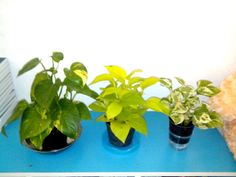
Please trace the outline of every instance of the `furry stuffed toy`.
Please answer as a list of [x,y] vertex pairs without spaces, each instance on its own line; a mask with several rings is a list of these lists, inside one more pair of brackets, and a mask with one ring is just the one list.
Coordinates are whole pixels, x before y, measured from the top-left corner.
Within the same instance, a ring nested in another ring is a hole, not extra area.
[[209,103],[214,110],[220,114],[224,123],[224,126],[220,131],[223,135],[225,138],[229,148],[233,154],[235,159],[236,159],[236,72],[227,77],[223,80],[220,86],[221,92],[209,100]]

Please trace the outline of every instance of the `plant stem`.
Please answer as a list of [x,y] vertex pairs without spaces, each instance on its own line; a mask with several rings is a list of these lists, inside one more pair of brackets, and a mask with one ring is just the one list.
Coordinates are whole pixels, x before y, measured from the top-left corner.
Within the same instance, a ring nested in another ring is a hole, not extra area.
[[53,70],[52,73],[51,78],[55,78],[53,79],[56,80],[56,78],[54,74],[54,62],[55,61],[51,60],[52,62],[52,66]]
[[54,78],[55,82],[56,81],[56,77],[55,74],[53,74]]
[[71,91],[70,93],[70,98],[71,102],[73,100],[73,96]]
[[66,99],[68,95],[68,90],[66,90],[66,94],[65,92],[64,96]]
[[74,101],[75,97],[76,97],[77,93],[75,93],[72,98],[72,101]]
[[40,59],[40,63],[44,70],[45,71],[47,72],[47,70],[43,63],[42,63]]
[[54,61],[52,59],[52,66],[54,69]]
[[58,62],[56,69],[57,71],[59,67],[59,63]]
[[60,98],[62,93],[63,87],[64,86],[61,86],[59,94],[59,98]]

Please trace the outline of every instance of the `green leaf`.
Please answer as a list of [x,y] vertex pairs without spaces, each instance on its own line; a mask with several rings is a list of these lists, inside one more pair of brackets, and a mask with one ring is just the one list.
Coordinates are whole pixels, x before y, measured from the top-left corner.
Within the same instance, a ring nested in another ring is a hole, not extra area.
[[20,118],[20,117],[23,113],[28,107],[29,105],[27,101],[23,99],[24,100],[19,101],[15,108],[14,109],[12,114],[8,119],[6,123],[7,124],[9,124],[19,118]]
[[185,105],[185,106],[191,109],[193,108],[193,109],[197,108],[195,107],[200,104],[200,98],[198,97],[190,97],[186,100]]
[[41,61],[37,58],[34,58],[32,59],[25,64],[22,68],[23,69],[20,69],[17,76],[19,76],[31,70],[37,66],[40,62]]
[[70,70],[72,71],[78,76],[82,79],[83,83],[83,85],[85,85],[87,81],[88,76],[86,67],[81,63],[79,62],[75,62],[71,65]]
[[[58,103],[59,99],[57,96],[52,102],[51,106],[50,107],[49,111],[46,112],[47,117],[53,121],[55,121],[60,113],[60,111],[59,113],[60,108]],[[39,110],[38,112],[40,112]]]
[[175,77],[175,78],[178,82],[180,84],[183,86],[185,85],[185,81],[183,79],[179,77]]
[[87,120],[91,119],[90,111],[89,110],[87,106],[82,102],[78,102],[77,104],[76,102],[76,106],[79,112],[81,120],[82,119]]
[[160,79],[156,77],[151,77],[144,79],[141,83],[140,85],[143,90],[148,87],[155,84],[160,81]]
[[182,114],[186,113],[188,111],[188,107],[187,109],[181,102],[176,102],[171,112],[173,113]]
[[78,89],[78,93],[80,93],[87,96],[92,97],[90,98],[96,99],[98,96],[98,94],[94,91],[89,88],[87,84],[86,83],[83,87],[79,87]]
[[66,86],[67,91],[70,92],[74,91],[78,93],[80,91],[81,87],[75,82],[74,82],[67,78],[65,78],[63,82],[63,85]]
[[126,95],[125,93],[121,99],[122,105],[125,106],[136,105],[134,106],[141,105],[145,105],[145,101],[142,97],[140,93],[136,91],[132,91],[128,92]]
[[62,52],[53,52],[52,56],[51,57],[53,60],[54,61],[58,63],[59,62],[62,60],[63,60],[64,56]]
[[40,114],[38,113],[34,107],[28,107],[24,112],[22,118],[21,124],[20,127],[20,134],[21,142],[26,139],[37,136],[38,135],[44,131],[50,126],[51,120],[52,119],[42,119]]
[[212,85],[212,82],[208,80],[200,80],[197,82],[197,86],[200,87],[206,87],[207,86]]
[[180,102],[184,100],[184,98],[181,92],[177,89],[175,90],[173,90],[170,94],[169,96],[172,103]]
[[174,112],[170,114],[170,118],[173,120],[176,125],[180,124],[184,122],[185,119],[186,121],[186,115],[184,114],[182,114]]
[[125,143],[126,140],[130,130],[130,126],[124,122],[115,121],[111,121],[113,122],[110,122],[110,126],[112,131],[117,138],[124,143]]
[[177,91],[181,92],[184,97],[186,98],[194,96],[196,96],[196,92],[192,86],[188,85],[183,85],[185,86],[182,86],[176,89],[175,91]]
[[58,79],[54,85],[51,79],[44,79],[46,80],[39,81],[35,87],[34,94],[36,102],[42,107],[47,110],[49,110],[52,103],[52,102],[57,95],[58,90],[60,85],[60,81]]
[[15,108],[14,109],[11,116],[8,119],[3,127],[2,126],[1,133],[5,136],[7,136],[5,128],[6,126],[14,121],[19,118],[20,118],[23,113],[28,107],[29,105],[27,101],[23,99],[24,100],[19,101]]
[[160,78],[160,81],[161,85],[169,89],[170,90],[172,90],[172,83],[171,79],[167,78]]
[[88,76],[86,72],[81,70],[74,70],[73,72],[82,79],[83,85],[85,85],[87,81]]
[[46,80],[50,80],[50,76],[46,73],[45,72],[41,72],[37,74],[36,75],[33,82],[31,87],[31,91],[30,96],[31,94],[31,100],[34,101],[36,100],[35,95],[35,88],[41,81]]
[[58,111],[59,113],[56,121],[54,121],[54,126],[61,132],[65,135],[71,138],[76,138],[80,130],[79,131],[80,119],[80,114],[75,104],[69,100],[67,99],[61,99],[59,102],[60,111],[59,109]]
[[79,70],[85,71],[87,73],[88,72],[87,69],[83,63],[79,62],[75,62],[73,63],[72,63],[70,68],[72,71]]
[[209,114],[205,112],[203,113],[198,117],[196,119],[199,124],[206,124],[212,121],[211,120],[211,119]]
[[212,122],[210,122],[210,128],[213,128],[222,127],[224,124],[221,118],[221,117],[217,112],[213,111],[210,113],[210,116],[212,120]]
[[140,69],[136,69],[132,71],[127,77],[128,81],[135,73],[140,72],[144,72]]
[[106,106],[104,105],[105,104],[99,101],[96,101],[94,102],[93,103],[89,105],[89,108],[93,110],[93,111],[100,112],[105,112],[106,110]]
[[64,73],[66,76],[66,77],[63,83],[66,85],[74,85],[74,87],[82,87],[84,84],[84,80],[83,82],[82,78],[72,71],[66,68],[64,68]]
[[193,121],[196,125],[205,124],[209,123],[211,121],[210,114],[209,110],[208,109],[206,104],[202,104],[201,106],[195,109],[194,114]]
[[137,131],[145,135],[147,135],[147,125],[145,119],[138,114],[131,114],[128,116],[128,120],[126,122],[129,126],[133,128]]
[[107,108],[106,113],[106,117],[107,115],[108,120],[110,120],[114,118],[119,114],[120,114],[120,111],[121,113],[123,107],[122,106],[122,105],[116,102],[112,102]]
[[51,132],[53,128],[51,127],[48,128],[40,134],[34,137],[32,137],[31,136],[30,141],[38,150],[42,150],[43,147],[42,147],[44,140]]
[[111,66],[105,66],[109,73],[118,80],[122,82],[124,82],[126,78],[126,71],[122,68],[118,66],[114,65],[109,65]]
[[162,102],[160,98],[155,97],[151,97],[147,99],[146,102],[146,106],[151,109],[158,112],[161,112],[169,116],[170,112],[170,110],[168,106]]
[[163,97],[161,100],[161,102],[168,106],[169,108],[171,104],[172,104],[170,96],[166,96],[168,97]]
[[97,118],[96,121],[99,122],[108,122],[108,121],[104,114],[103,114]]
[[78,93],[80,93],[90,97],[94,99],[96,99],[98,96],[98,94],[94,91],[89,88],[88,85],[83,83],[84,81],[80,78],[82,77],[77,76],[77,75],[66,68],[64,70],[66,77],[63,82],[64,85],[66,85],[69,92],[76,91]]
[[216,87],[212,85],[207,85],[209,86],[202,87],[198,87],[197,92],[198,94],[206,96],[211,97],[219,93],[220,91],[221,90]]

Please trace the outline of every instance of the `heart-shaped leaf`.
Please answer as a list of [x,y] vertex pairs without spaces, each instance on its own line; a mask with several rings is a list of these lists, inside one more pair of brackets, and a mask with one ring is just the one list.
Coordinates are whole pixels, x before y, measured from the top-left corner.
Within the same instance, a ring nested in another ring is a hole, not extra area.
[[25,64],[22,68],[22,69],[19,70],[18,75],[19,76],[31,70],[37,66],[40,62],[41,61],[37,58],[34,58],[32,59]]
[[67,136],[71,138],[76,138],[80,130],[79,131],[80,119],[80,114],[75,104],[71,101],[67,99],[61,99],[59,102],[60,111],[59,109],[58,111],[59,113],[57,119],[54,123],[55,127],[60,131]]
[[57,51],[53,52],[53,53],[51,57],[53,60],[54,61],[58,63],[58,61],[59,63],[62,59],[63,61],[64,55],[62,52],[58,52]]

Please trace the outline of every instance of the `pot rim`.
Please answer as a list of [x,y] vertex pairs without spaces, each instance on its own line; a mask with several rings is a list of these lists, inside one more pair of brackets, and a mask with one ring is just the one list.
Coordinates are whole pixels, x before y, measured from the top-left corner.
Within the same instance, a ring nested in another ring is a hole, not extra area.
[[169,122],[173,125],[177,127],[186,128],[190,128],[194,127],[194,126],[192,122],[192,121],[186,126],[182,124],[178,124],[176,125],[173,120],[169,117]]

